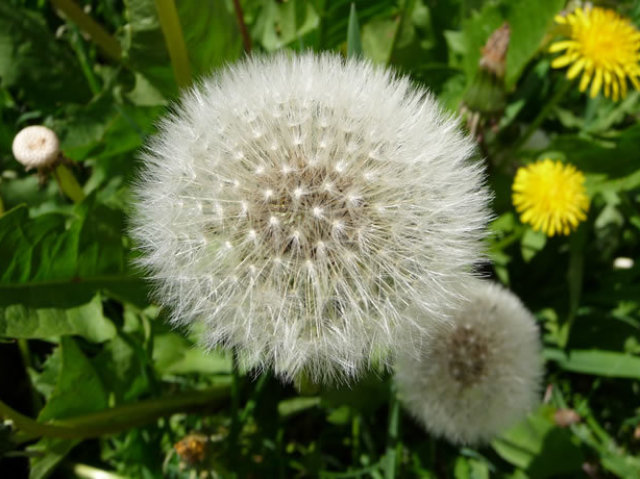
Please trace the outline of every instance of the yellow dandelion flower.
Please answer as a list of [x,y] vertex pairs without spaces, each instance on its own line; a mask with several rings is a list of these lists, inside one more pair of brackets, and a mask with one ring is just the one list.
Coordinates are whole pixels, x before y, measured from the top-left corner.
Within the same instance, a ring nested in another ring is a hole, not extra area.
[[629,20],[608,9],[594,7],[590,8],[578,8],[566,16],[556,16],[556,22],[567,27],[569,39],[556,42],[551,45],[549,50],[551,53],[564,52],[561,56],[554,59],[550,65],[554,68],[561,68],[571,65],[567,72],[567,79],[575,78],[582,72],[579,88],[583,93],[591,83],[589,94],[592,98],[598,95],[604,84],[604,95],[615,100],[625,96],[627,91],[627,77],[636,89],[640,90],[640,64],[640,33]]
[[555,162],[549,159],[545,159],[518,169],[512,188],[513,192],[512,200],[516,209],[520,214],[521,221],[531,225],[534,230],[542,231],[548,236],[559,234],[568,235],[582,221],[586,219],[586,213],[589,207],[589,201],[584,184],[584,175],[573,166]]

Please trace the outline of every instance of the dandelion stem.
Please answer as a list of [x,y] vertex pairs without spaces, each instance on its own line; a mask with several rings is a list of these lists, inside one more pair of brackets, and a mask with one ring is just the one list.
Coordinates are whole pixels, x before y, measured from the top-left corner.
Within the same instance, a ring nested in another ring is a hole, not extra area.
[[84,191],[71,171],[63,164],[59,164],[53,172],[53,174],[62,192],[67,196],[75,203],[81,202],[85,197]]
[[74,49],[82,70],[88,83],[92,93],[95,96],[99,94],[101,89],[98,81],[88,60],[85,48],[84,49],[83,41],[78,30],[75,25],[71,25],[71,42]]
[[191,81],[191,70],[186,46],[178,14],[174,0],[155,0],[155,4],[158,17],[172,65],[177,85],[181,88],[188,86]]
[[252,42],[246,24],[244,20],[244,15],[242,7],[239,0],[233,0],[234,9],[242,38],[243,42],[244,51],[248,54],[250,54],[252,49]]
[[116,433],[146,424],[162,417],[199,408],[220,408],[229,395],[228,386],[219,386],[208,390],[195,391],[127,404],[80,416],[48,423],[41,423],[16,411],[0,400],[0,416],[13,422],[14,426],[30,439],[44,436],[65,439],[80,439],[97,437]]
[[527,142],[547,117],[548,115],[559,102],[563,98],[564,98],[572,83],[564,79],[560,79],[560,84],[551,98],[543,107],[535,118],[529,125],[525,131],[516,142],[513,148],[514,152],[520,150]]
[[71,0],[51,0],[51,3],[69,19],[85,32],[108,57],[118,61],[122,61],[122,53],[120,45],[116,39],[111,35],[105,29],[82,10],[76,3]]
[[244,408],[239,416],[239,420],[240,424],[244,424],[248,419],[253,412],[257,404],[258,399],[268,381],[270,374],[264,371],[259,378]]
[[237,464],[237,446],[239,431],[241,426],[239,414],[239,403],[240,377],[238,356],[235,348],[232,352],[232,371],[231,394],[231,423],[228,444],[231,464],[235,467]]
[[567,346],[572,326],[575,320],[576,314],[579,306],[582,289],[584,270],[584,250],[587,234],[586,228],[583,223],[575,233],[571,235],[569,242],[569,248],[570,254],[567,275],[567,280],[569,288],[569,313],[566,321],[562,326],[560,330],[559,346],[563,348]]
[[358,467],[360,465],[359,461],[360,453],[360,440],[361,418],[361,414],[354,411],[352,419],[352,442],[351,446],[352,450],[352,463],[354,467]]
[[397,448],[399,432],[400,405],[396,393],[395,388],[392,384],[390,391],[388,424],[387,437],[387,443],[385,455],[385,479],[394,479],[396,475],[397,455]]

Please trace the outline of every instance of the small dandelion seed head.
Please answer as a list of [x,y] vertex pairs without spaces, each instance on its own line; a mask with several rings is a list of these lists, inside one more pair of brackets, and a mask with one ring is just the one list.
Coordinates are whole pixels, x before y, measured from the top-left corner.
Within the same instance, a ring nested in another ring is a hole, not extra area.
[[474,279],[470,284],[468,303],[453,313],[453,323],[435,331],[418,357],[408,352],[400,352],[396,366],[396,381],[403,404],[428,431],[455,443],[474,444],[487,442],[525,416],[538,402],[541,378],[543,374],[539,333],[534,318],[512,293],[496,284]]
[[561,235],[568,235],[586,218],[589,207],[589,200],[584,183],[585,179],[583,174],[572,165],[566,164],[548,159],[545,159],[518,169],[512,188],[512,200],[522,222],[530,225],[534,230],[541,231],[548,236]]
[[59,159],[60,155],[59,141],[57,135],[50,129],[44,126],[38,125],[24,127],[14,138],[12,146],[12,150],[16,160],[25,166],[27,170],[34,168],[43,168],[51,166]]
[[[443,310],[460,300],[463,278],[470,275],[470,265],[483,257],[489,195],[485,187],[483,165],[470,161],[474,143],[459,131],[457,121],[445,114],[427,92],[388,71],[361,60],[345,60],[332,54],[297,56],[254,57],[222,71],[187,94],[164,123],[144,154],[145,168],[139,181],[132,232],[143,252],[141,263],[156,281],[158,300],[172,311],[172,322],[192,326],[203,323],[205,345],[235,347],[246,366],[269,367],[282,377],[293,378],[303,372],[311,381],[347,381],[365,370],[373,353],[401,348],[405,340],[426,327],[404,311],[410,303],[419,311],[434,311],[434,323],[448,320]],[[205,247],[194,244],[189,238],[205,236],[209,241]],[[206,206],[201,210],[193,206],[197,201]]]
[[592,98],[597,96],[600,91],[604,89],[604,95],[616,100],[627,95],[627,81],[630,81],[634,88],[640,89],[640,33],[630,20],[620,16],[613,10],[596,7],[580,7],[565,16],[557,16],[555,21],[563,27],[568,38],[551,44],[549,51],[553,53],[563,53],[552,61],[552,67],[559,68],[570,66],[567,72],[567,78],[573,79],[582,74],[579,85],[580,92],[585,92],[590,85],[589,94]]

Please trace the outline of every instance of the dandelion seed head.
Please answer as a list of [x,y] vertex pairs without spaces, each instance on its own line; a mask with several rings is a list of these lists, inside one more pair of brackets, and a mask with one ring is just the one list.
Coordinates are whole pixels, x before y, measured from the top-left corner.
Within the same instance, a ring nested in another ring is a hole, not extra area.
[[[443,112],[429,93],[411,85],[409,81],[363,61],[308,54],[247,59],[202,82],[188,94],[165,121],[144,154],[145,167],[138,185],[132,232],[144,253],[141,262],[156,282],[156,297],[172,311],[172,323],[190,326],[205,323],[205,345],[235,347],[246,366],[269,367],[286,379],[303,373],[312,381],[349,380],[367,367],[373,351],[391,351],[426,326],[404,312],[409,303],[419,310],[439,310],[460,300],[461,279],[469,275],[470,265],[483,256],[488,197],[482,166],[470,160],[474,144],[458,130],[457,122]],[[205,236],[207,245],[195,244],[192,238]],[[443,313],[434,320],[446,321]]]
[[548,236],[553,236],[557,234],[567,235],[577,228],[580,222],[584,221],[589,207],[589,201],[584,184],[585,179],[583,174],[572,165],[566,164],[548,159],[545,159],[523,167],[519,168],[516,174],[512,188],[513,192],[512,198],[514,206],[520,214],[521,221],[531,225],[534,230],[541,231]]
[[417,357],[408,352],[400,354],[396,367],[396,383],[403,403],[412,414],[430,433],[441,436],[454,443],[475,444],[487,442],[522,418],[538,403],[542,370],[539,335],[535,320],[516,296],[499,285],[473,279],[467,305],[453,314],[454,322],[440,329],[430,338],[422,354]]
[[12,145],[12,150],[16,160],[25,166],[27,170],[34,168],[42,168],[53,165],[58,159],[60,155],[59,141],[57,135],[50,129],[44,126],[38,125],[34,125],[23,128],[14,138]]

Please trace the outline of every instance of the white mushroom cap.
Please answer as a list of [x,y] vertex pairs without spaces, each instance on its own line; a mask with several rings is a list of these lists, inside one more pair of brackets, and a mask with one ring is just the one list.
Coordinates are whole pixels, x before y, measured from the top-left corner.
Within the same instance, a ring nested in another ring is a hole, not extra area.
[[34,168],[42,168],[53,164],[59,156],[60,151],[58,137],[52,130],[44,126],[35,125],[24,128],[16,135],[13,141],[12,148],[13,153],[16,159],[25,166],[27,170]]

